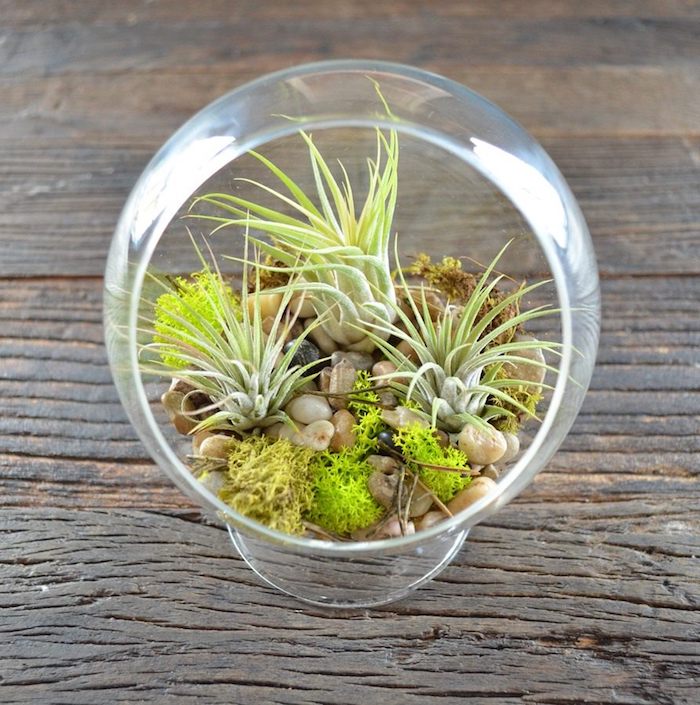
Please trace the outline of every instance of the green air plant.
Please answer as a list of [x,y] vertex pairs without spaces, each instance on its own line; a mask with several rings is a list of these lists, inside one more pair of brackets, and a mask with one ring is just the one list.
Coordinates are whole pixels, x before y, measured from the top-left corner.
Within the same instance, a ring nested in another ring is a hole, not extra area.
[[196,392],[205,393],[212,404],[196,412],[209,414],[195,429],[224,430],[242,432],[271,425],[279,421],[287,422],[288,418],[283,409],[292,396],[313,376],[308,365],[302,367],[292,363],[296,351],[310,329],[297,336],[289,349],[283,352],[286,334],[293,322],[284,311],[296,290],[294,281],[288,285],[268,333],[264,332],[258,297],[258,286],[252,293],[248,292],[247,275],[244,271],[240,303],[225,283],[217,266],[210,267],[193,239],[193,243],[203,268],[188,286],[173,286],[156,279],[165,291],[153,305],[153,317],[146,317],[141,332],[153,337],[151,342],[141,347],[142,371],[167,377],[176,377],[190,384]]
[[[401,396],[418,403],[423,413],[429,416],[432,424],[449,432],[457,432],[468,423],[479,425],[505,416],[512,417],[518,412],[530,416],[532,412],[508,391],[531,382],[506,378],[502,373],[503,365],[523,363],[554,370],[545,363],[523,356],[525,352],[535,350],[557,351],[558,343],[537,340],[519,341],[506,333],[536,318],[553,314],[556,310],[547,306],[539,306],[524,312],[520,311],[519,303],[523,297],[547,282],[542,282],[520,287],[508,294],[493,296],[504,275],[492,277],[495,267],[508,245],[506,245],[485,270],[466,299],[461,310],[449,306],[433,321],[423,287],[416,303],[402,271],[398,271],[399,285],[404,291],[412,316],[396,307],[397,324],[370,324],[379,334],[369,333],[386,358],[397,366],[397,371],[383,376]],[[386,340],[390,335],[408,343],[419,359],[415,362]],[[496,325],[492,325],[508,307],[518,312]],[[494,304],[490,309],[483,305],[491,298]],[[498,400],[501,404],[488,403],[490,399]],[[547,385],[536,385],[540,391]]]
[[[289,271],[299,275],[304,288],[309,294],[318,315],[323,315],[320,327],[339,344],[350,347],[371,344],[366,338],[366,322],[391,323],[395,318],[395,296],[390,264],[390,244],[392,224],[397,195],[398,161],[398,137],[395,130],[389,130],[387,135],[376,128],[376,157],[367,159],[369,175],[368,194],[358,213],[348,173],[340,160],[337,165],[343,177],[338,180],[308,133],[299,131],[308,148],[318,204],[287,174],[260,153],[251,152],[285,188],[281,192],[261,182],[243,178],[236,180],[250,184],[279,200],[281,204],[294,212],[293,216],[232,194],[210,193],[195,200],[193,207],[202,204],[213,206],[222,215],[190,213],[192,217],[202,218],[217,224],[213,232],[229,227],[239,227],[270,235],[270,241],[257,237],[251,238],[259,248]],[[262,266],[271,272],[282,268],[270,264]],[[377,328],[374,336],[381,335],[382,328]]]

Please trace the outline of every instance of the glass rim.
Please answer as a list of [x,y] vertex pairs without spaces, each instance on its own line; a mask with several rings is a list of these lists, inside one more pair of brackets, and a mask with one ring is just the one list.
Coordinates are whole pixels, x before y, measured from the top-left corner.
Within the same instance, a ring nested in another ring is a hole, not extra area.
[[[432,143],[469,164],[500,193],[523,217],[530,227],[532,239],[539,246],[551,271],[559,301],[559,320],[561,327],[562,345],[556,383],[544,417],[531,443],[498,483],[497,488],[461,512],[411,535],[368,541],[332,541],[282,533],[240,514],[223,502],[196,479],[165,438],[149,404],[138,363],[136,339],[136,317],[146,272],[161,236],[172,221],[172,217],[159,229],[148,235],[148,253],[139,260],[133,288],[129,293],[129,371],[135,387],[136,398],[148,425],[148,431],[156,441],[170,467],[158,464],[189,496],[196,499],[234,529],[274,544],[326,555],[373,554],[389,553],[425,543],[442,535],[450,536],[466,529],[494,513],[517,495],[537,473],[537,468],[526,471],[544,442],[558,412],[569,378],[573,348],[571,310],[563,273],[552,242],[540,236],[524,205],[503,191],[502,185],[489,176],[471,154],[463,142],[421,123],[395,123],[387,120],[340,118],[305,121],[305,126],[320,129],[339,127],[391,127]],[[151,167],[161,155],[177,142],[188,127],[204,120],[220,106],[247,92],[269,84],[312,73],[381,72],[415,79],[447,91],[458,100],[477,100],[489,106],[498,119],[515,126],[524,139],[533,144],[546,155],[542,147],[515,121],[498,107],[467,87],[434,73],[392,62],[353,60],[334,60],[304,64],[265,75],[237,87],[210,103],[183,124],[163,145],[146,167],[131,193],[116,229],[115,237],[130,220],[128,211],[139,201],[133,199],[142,181],[147,181]],[[215,166],[195,189],[226,165],[255,147],[298,132],[298,123],[284,128],[258,133],[250,143],[236,142],[235,153],[220,166]],[[575,217],[564,200],[559,199],[568,217]],[[193,194],[192,190],[174,210],[179,210]]]

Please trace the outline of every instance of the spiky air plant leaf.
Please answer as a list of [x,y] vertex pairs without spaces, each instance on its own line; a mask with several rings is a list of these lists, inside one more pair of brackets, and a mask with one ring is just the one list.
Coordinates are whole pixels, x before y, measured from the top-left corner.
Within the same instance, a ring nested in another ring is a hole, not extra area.
[[[252,179],[238,178],[279,200],[281,204],[294,212],[293,216],[232,194],[212,193],[197,198],[192,206],[207,204],[220,211],[221,215],[189,213],[191,217],[203,218],[216,224],[213,232],[229,227],[244,228],[262,235],[250,237],[257,247],[299,277],[312,299],[316,312],[324,317],[321,326],[340,345],[351,346],[365,339],[365,321],[391,323],[395,318],[395,297],[390,264],[390,237],[397,195],[398,158],[398,137],[395,130],[389,130],[387,136],[376,128],[376,157],[367,159],[369,179],[367,198],[358,210],[348,174],[341,161],[337,162],[343,177],[338,181],[309,133],[299,131],[308,148],[314,180],[316,202],[285,172],[260,153],[251,152],[283,186],[282,191]],[[376,328],[375,336],[380,335],[382,328]],[[276,267],[263,265],[273,272]]]
[[[289,282],[268,334],[264,331],[257,286],[252,293],[248,292],[247,275],[244,270],[240,304],[235,303],[216,263],[210,266],[193,239],[193,245],[202,265],[202,271],[190,286],[199,287],[196,306],[187,299],[174,296],[178,292],[165,283],[156,279],[165,292],[154,302],[146,302],[146,307],[155,313],[143,318],[140,332],[144,333],[153,341],[142,346],[139,352],[142,372],[167,378],[178,377],[209,397],[212,405],[196,412],[209,414],[195,429],[246,431],[289,420],[283,409],[292,396],[313,376],[309,369],[312,365],[301,367],[291,361],[310,328],[297,337],[288,351],[283,351],[286,335],[293,322],[286,311],[290,299],[298,290],[294,281]],[[249,245],[246,238],[246,260]]]
[[[411,315],[396,307],[397,324],[370,323],[371,327],[380,334],[372,338],[385,357],[396,365],[397,371],[381,377],[408,400],[416,402],[424,414],[430,416],[432,424],[452,433],[458,431],[467,423],[479,425],[502,416],[514,416],[516,412],[532,417],[532,411],[508,391],[517,387],[537,387],[537,391],[547,388],[546,384],[510,378],[501,373],[505,365],[527,364],[556,372],[555,368],[526,355],[533,350],[558,351],[559,343],[535,340],[519,341],[511,335],[506,335],[531,320],[556,313],[556,309],[544,305],[520,312],[519,304],[523,297],[548,282],[544,281],[520,287],[511,293],[499,296],[493,306],[484,312],[484,304],[493,294],[504,275],[493,276],[495,268],[508,245],[506,245],[485,270],[461,310],[448,307],[433,321],[423,286],[416,298],[401,270],[398,271],[399,287],[405,292]],[[418,357],[416,363],[386,340],[391,336],[407,342]],[[518,313],[496,325],[498,316],[510,306]],[[499,400],[503,405],[487,404],[489,398]]]

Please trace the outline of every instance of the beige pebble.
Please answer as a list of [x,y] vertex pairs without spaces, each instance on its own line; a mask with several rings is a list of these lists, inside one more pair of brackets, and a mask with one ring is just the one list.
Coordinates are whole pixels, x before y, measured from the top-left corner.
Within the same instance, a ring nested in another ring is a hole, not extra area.
[[485,477],[494,480],[494,481],[498,479],[500,472],[496,466],[490,464],[481,469],[479,477]]
[[462,490],[447,504],[447,507],[454,515],[462,511],[496,489],[498,485],[493,479],[486,477],[477,477],[466,488]]
[[403,535],[411,535],[415,534],[415,524],[411,521],[407,522],[405,534],[402,534],[401,527],[398,517],[393,517],[389,519],[375,535],[374,538],[378,539],[399,537]]
[[322,369],[318,379],[318,383],[320,391],[324,393],[328,393],[330,385],[330,380],[332,371],[332,367],[326,367]]
[[161,397],[161,402],[167,414],[170,421],[178,432],[184,435],[188,434],[194,429],[198,422],[194,417],[185,415],[196,411],[195,407],[190,399],[180,392],[176,391],[167,391]]
[[367,457],[366,462],[376,469],[386,474],[391,474],[399,469],[399,464],[397,460],[388,456],[374,454]]
[[321,451],[325,450],[329,447],[335,431],[334,425],[329,420],[317,420],[308,425],[290,439],[295,445],[304,446],[316,451]]
[[441,511],[429,511],[415,520],[415,527],[417,531],[424,530],[442,521],[446,518],[445,514]]
[[303,334],[304,328],[302,323],[297,320],[289,327],[285,328],[286,334],[285,341],[290,342],[297,339]]
[[269,293],[261,292],[256,295],[250,294],[245,298],[249,316],[253,319],[256,302],[257,303],[261,319],[263,320],[268,317],[274,317],[277,313],[282,301],[283,297],[281,293]]
[[424,428],[429,426],[428,422],[414,411],[404,406],[398,406],[394,409],[384,409],[382,412],[382,420],[392,428],[397,429],[413,424],[417,424]]
[[228,456],[229,449],[232,438],[229,436],[221,434],[216,434],[207,438],[201,443],[200,450],[200,454],[204,456],[213,458],[226,459]]
[[208,471],[203,473],[198,477],[198,481],[213,494],[217,495],[223,487],[226,480],[226,472],[213,470],[215,471]]
[[382,360],[377,362],[372,366],[371,371],[372,377],[377,378],[387,374],[390,374],[396,371],[397,369],[396,365],[392,362],[388,360]]
[[292,316],[295,316],[301,318],[309,318],[315,315],[315,310],[312,297],[308,292],[302,292],[292,296],[289,305],[289,310]]
[[506,451],[499,461],[501,464],[509,462],[515,458],[519,452],[520,448],[520,442],[519,438],[516,434],[505,432],[503,434],[506,441]]
[[359,352],[337,351],[331,355],[330,362],[331,366],[335,366],[344,361],[348,362],[357,370],[370,370],[373,365],[373,360],[372,356],[366,353]]
[[483,427],[468,423],[463,428],[458,437],[458,448],[465,453],[471,464],[486,465],[497,462],[504,454],[506,450],[506,441],[502,433],[491,426]]
[[449,434],[442,430],[436,428],[435,435],[437,439],[439,446],[443,448],[447,448],[451,447],[451,443]]
[[371,495],[379,504],[388,509],[393,505],[397,486],[399,481],[399,474],[387,474],[379,470],[374,470],[369,477],[367,483],[368,488]]
[[301,394],[290,401],[285,408],[286,413],[293,419],[303,424],[309,424],[319,420],[329,420],[332,416],[333,412],[327,400],[323,397],[311,394]]
[[346,359],[345,358],[332,368],[329,384],[329,393],[342,395],[329,397],[329,402],[332,407],[336,409],[346,408],[348,404],[347,394],[352,391],[356,377],[356,372],[355,367]]
[[354,446],[356,441],[356,435],[353,430],[356,423],[355,418],[352,413],[345,409],[340,409],[334,413],[331,422],[334,427],[334,434],[331,440],[330,447],[335,453],[341,450],[341,449]]
[[398,404],[398,400],[394,393],[388,389],[376,390],[379,398],[379,403],[383,408],[388,409],[394,409]]
[[305,329],[311,328],[308,335],[311,340],[316,344],[319,349],[327,355],[331,354],[339,348],[336,342],[321,326],[317,324],[316,319],[307,319],[304,324]]
[[419,357],[417,353],[411,345],[405,340],[401,340],[396,347],[397,350],[403,354],[406,358],[412,362],[416,363],[419,361]]
[[205,430],[201,430],[193,435],[192,440],[192,455],[199,455],[200,448],[203,441],[210,436],[214,435],[211,431]]
[[434,499],[432,493],[419,485],[417,485],[414,491],[409,508],[409,517],[414,518],[423,515],[432,507]]

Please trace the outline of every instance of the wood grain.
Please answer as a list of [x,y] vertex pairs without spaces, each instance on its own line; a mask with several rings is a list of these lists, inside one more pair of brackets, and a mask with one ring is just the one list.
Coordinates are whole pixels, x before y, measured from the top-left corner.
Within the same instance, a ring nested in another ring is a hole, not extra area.
[[[578,199],[591,229],[602,274],[700,274],[700,138],[569,138],[544,139],[544,146],[556,161]],[[51,274],[101,276],[115,223],[128,193],[157,146],[141,147],[45,145],[21,145],[7,145],[0,154],[0,276],[30,276]],[[403,194],[409,203],[411,194]]]
[[688,561],[700,548],[696,538],[685,533],[686,511],[693,509],[683,498],[670,516],[659,503],[561,503],[554,507],[518,505],[476,529],[454,565],[410,600],[378,610],[334,614],[312,608],[294,609],[289,600],[258,584],[241,561],[231,556],[224,532],[192,522],[193,517],[129,511],[94,512],[54,511],[0,512],[0,529],[7,545],[0,560],[0,601],[4,617],[0,626],[0,688],[5,702],[30,703],[49,697],[52,703],[131,702],[177,701],[353,704],[375,703],[492,703],[625,703],[629,705],[679,705],[693,702],[700,665],[696,648],[700,628],[693,582],[699,578],[697,563],[690,572]]
[[[87,2],[67,0],[0,0],[0,648],[0,701],[9,704],[93,705],[97,702],[443,705],[536,704],[695,705],[700,687],[700,483],[700,316],[700,3],[695,0],[476,1],[360,0],[349,3],[236,0]],[[439,578],[402,603],[376,610],[334,613],[303,606],[261,585],[232,551],[226,535],[185,498],[146,456],[119,403],[107,366],[101,326],[101,274],[114,223],[131,186],[158,146],[194,112],[224,92],[262,74],[300,62],[352,56],[402,61],[445,74],[495,101],[541,140],[568,179],[591,227],[602,276],[604,319],[598,366],[581,414],[562,448],[545,471],[510,506],[473,530],[465,549]]]

